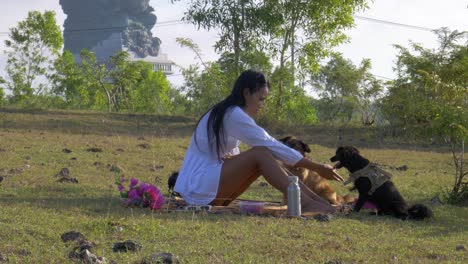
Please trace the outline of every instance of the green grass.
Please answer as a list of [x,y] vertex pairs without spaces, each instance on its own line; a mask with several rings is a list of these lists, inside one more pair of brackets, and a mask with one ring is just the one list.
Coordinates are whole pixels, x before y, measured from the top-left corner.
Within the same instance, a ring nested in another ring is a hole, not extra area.
[[[61,111],[27,111],[11,109],[0,109],[0,172],[5,178],[0,187],[0,253],[9,258],[9,263],[68,263],[68,253],[74,247],[74,243],[63,243],[59,237],[63,233],[72,230],[78,231],[97,244],[93,252],[117,263],[137,263],[152,253],[169,252],[177,256],[181,263],[324,263],[329,261],[348,263],[466,263],[468,255],[467,251],[455,251],[457,245],[467,245],[468,232],[467,227],[468,211],[466,207],[445,204],[438,206],[430,205],[430,199],[436,195],[442,195],[453,183],[453,169],[450,154],[444,146],[429,145],[423,142],[408,142],[382,137],[376,129],[346,129],[315,127],[270,129],[275,136],[296,135],[311,144],[313,159],[325,163],[339,144],[349,144],[357,146],[365,156],[382,165],[394,175],[394,180],[404,197],[411,203],[422,202],[431,206],[436,217],[432,220],[420,222],[402,221],[387,217],[376,217],[361,213],[335,219],[327,223],[310,220],[247,216],[232,214],[181,213],[122,207],[114,183],[115,175],[106,165],[119,165],[126,177],[134,177],[158,185],[167,196],[166,181],[171,172],[180,167],[196,119],[182,117]],[[271,187],[261,187],[259,178],[241,198],[280,201],[282,196]],[[144,247],[137,253],[112,253],[113,243],[128,239],[138,240]],[[72,176],[78,178],[79,184],[57,183],[55,175],[64,167],[69,168]],[[339,193],[344,194],[349,190],[336,183],[331,183]],[[86,152],[90,146],[104,149],[101,153]],[[399,171],[394,168],[405,165],[409,168],[405,171]],[[151,145],[146,149],[136,146],[143,143]],[[63,147],[73,151],[68,154],[62,152]],[[344,169],[341,174],[348,177]]]

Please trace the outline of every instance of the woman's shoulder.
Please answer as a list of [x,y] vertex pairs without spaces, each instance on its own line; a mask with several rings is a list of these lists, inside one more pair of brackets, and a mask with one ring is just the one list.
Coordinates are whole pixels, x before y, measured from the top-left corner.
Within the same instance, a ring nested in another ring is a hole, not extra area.
[[250,117],[238,106],[231,106],[226,112],[226,116],[227,114],[228,118],[232,118],[237,120],[238,119],[250,119]]

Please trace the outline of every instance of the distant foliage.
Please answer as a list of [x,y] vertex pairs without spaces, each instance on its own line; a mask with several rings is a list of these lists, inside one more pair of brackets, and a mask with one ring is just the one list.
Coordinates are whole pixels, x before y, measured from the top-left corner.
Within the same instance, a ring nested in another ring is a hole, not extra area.
[[396,46],[399,51],[396,68],[398,77],[389,87],[388,95],[384,100],[384,112],[387,118],[393,126],[405,129],[415,135],[422,136],[439,137],[449,144],[451,148],[455,170],[454,184],[449,196],[451,201],[457,201],[461,200],[468,201],[468,183],[466,179],[465,146],[468,136],[468,38],[468,32],[449,31],[446,27],[436,31],[440,45],[436,50],[427,49],[418,44],[413,43],[410,50],[401,46]]
[[4,90],[3,87],[2,87],[5,82],[5,81],[0,75],[0,106],[4,105],[6,101],[5,96]]
[[171,112],[173,107],[169,94],[169,84],[163,72],[154,72],[151,64],[141,61],[133,62],[129,60],[129,56],[127,52],[118,52],[110,60],[108,66],[97,61],[95,55],[87,50],[83,50],[80,55],[81,63],[75,63],[73,56],[70,52],[65,51],[61,57],[55,61],[55,65],[57,72],[53,77],[53,92],[57,95],[63,97],[67,102],[68,108],[104,110],[105,109],[110,112],[115,111],[130,111],[160,113],[167,113]]
[[370,72],[371,68],[371,63],[369,59],[364,59],[359,66],[354,65],[351,61],[344,58],[338,53],[334,53],[327,64],[322,67],[318,73],[313,75],[312,80],[312,85],[320,96],[320,100],[314,102],[317,107],[320,120],[328,122],[333,121],[344,122],[346,123],[351,121],[355,113],[359,115],[361,124],[366,125],[373,125],[379,110],[378,107],[379,102],[383,95],[383,85],[381,81],[376,79]]
[[5,42],[7,49],[6,53],[8,58],[6,69],[8,76],[6,82],[6,86],[12,93],[10,100],[13,103],[19,105],[28,105],[34,95],[42,95],[47,93],[47,88],[44,83],[37,80],[41,77],[46,77],[54,70],[50,68],[52,61],[58,54],[63,44],[63,38],[60,29],[55,20],[55,13],[51,11],[46,11],[43,13],[36,11],[31,11],[25,20],[19,22],[17,26],[10,29],[9,38]]
[[421,132],[428,133],[432,135],[450,135],[455,138],[462,138],[467,136],[468,112],[468,64],[468,33],[455,31],[451,32],[447,29],[442,29],[435,32],[439,36],[440,47],[435,50],[427,49],[418,44],[412,43],[411,50],[401,46],[395,46],[399,51],[396,68],[398,77],[388,86],[388,93],[383,102],[385,116],[392,125],[402,127],[411,127],[415,129],[421,128]]

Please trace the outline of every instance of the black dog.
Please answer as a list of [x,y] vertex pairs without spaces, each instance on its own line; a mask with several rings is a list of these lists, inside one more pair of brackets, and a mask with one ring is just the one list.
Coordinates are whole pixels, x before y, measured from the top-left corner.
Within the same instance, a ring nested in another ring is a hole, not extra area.
[[[391,175],[380,169],[376,165],[371,163],[365,158],[360,155],[358,150],[350,145],[343,147],[339,147],[336,151],[336,155],[330,158],[330,161],[337,162],[335,168],[345,167],[351,174],[350,180],[354,182],[354,188],[359,191],[359,197],[353,211],[359,212],[365,202],[369,201],[377,206],[379,215],[391,215],[404,220],[411,219],[420,220],[433,217],[432,211],[424,205],[420,204],[416,204],[409,208],[407,204],[393,183],[389,179]],[[367,176],[372,174],[375,176]]]
[[173,196],[181,197],[182,196],[178,193],[174,191],[174,189],[177,179],[179,173],[174,171],[168,179],[168,185],[169,193],[172,197]]

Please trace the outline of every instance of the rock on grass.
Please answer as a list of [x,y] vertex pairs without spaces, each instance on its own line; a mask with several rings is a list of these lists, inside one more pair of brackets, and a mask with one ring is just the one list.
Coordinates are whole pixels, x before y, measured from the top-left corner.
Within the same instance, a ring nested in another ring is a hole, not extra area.
[[132,240],[125,240],[127,241],[119,242],[115,243],[113,247],[113,251],[116,252],[138,251],[140,251],[142,247],[142,245],[136,241]]

